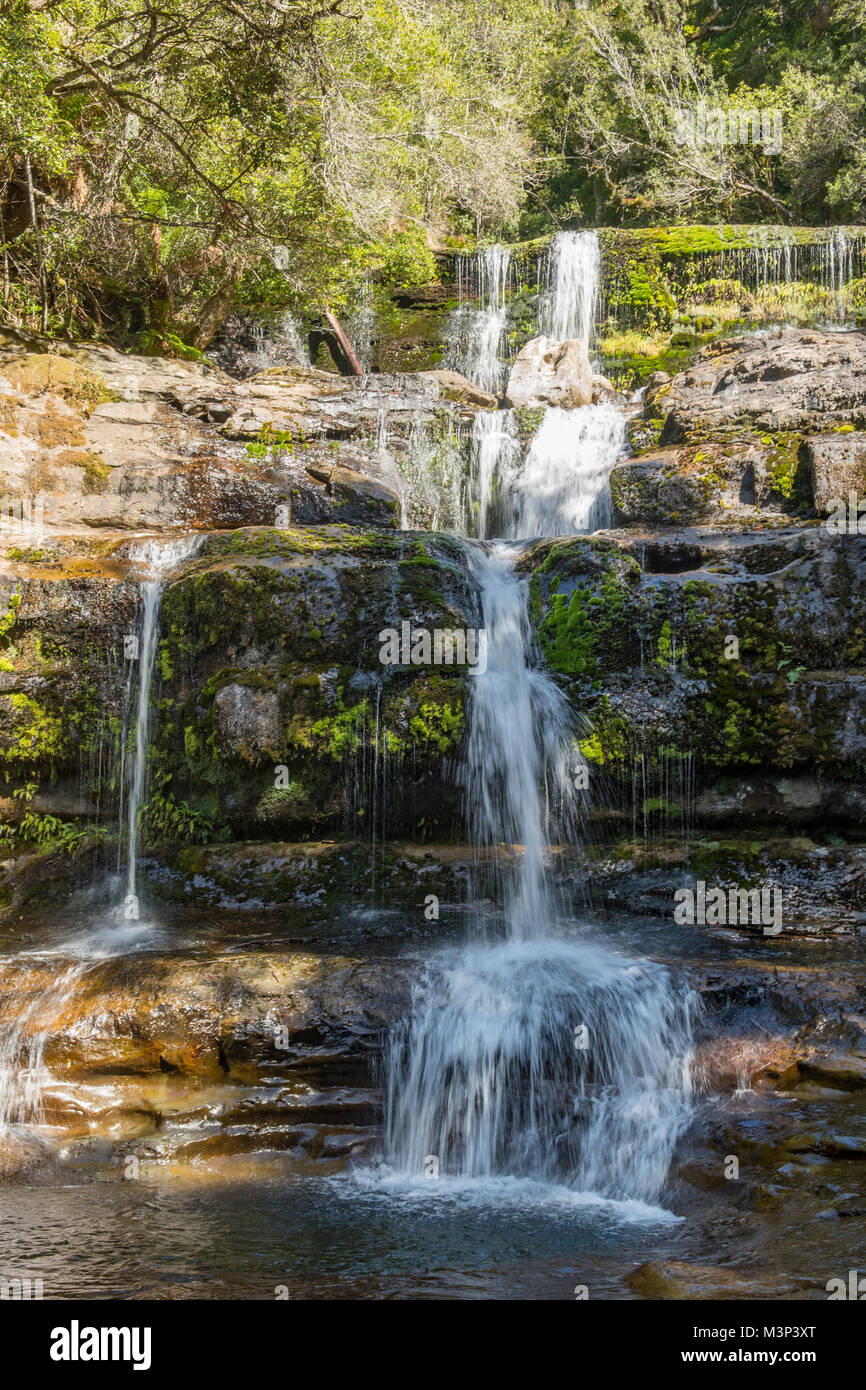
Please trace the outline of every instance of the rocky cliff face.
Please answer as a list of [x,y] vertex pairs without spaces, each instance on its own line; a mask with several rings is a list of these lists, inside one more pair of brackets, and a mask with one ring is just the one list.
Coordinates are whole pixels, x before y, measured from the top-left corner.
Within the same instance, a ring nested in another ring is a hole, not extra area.
[[[44,496],[44,531],[37,538],[20,517],[4,515],[0,577],[0,756],[4,816],[21,840],[24,817],[58,817],[61,834],[114,825],[118,807],[120,750],[128,733],[131,669],[123,654],[139,602],[133,536],[195,528],[205,533],[199,552],[172,576],[163,598],[152,755],[151,840],[296,838],[313,833],[445,837],[461,834],[459,767],[469,681],[463,668],[380,661],[384,629],[473,627],[479,614],[461,543],[448,536],[394,529],[430,486],[399,455],[420,428],[459,441],[450,466],[468,470],[473,413],[490,401],[452,373],[350,380],[303,368],[268,372],[240,384],[205,364],[172,363],[71,346],[49,353],[7,338],[0,359],[0,485],[9,497]],[[866,484],[862,460],[866,421],[866,356],[861,335],[790,330],[711,346],[683,374],[655,382],[630,426],[634,452],[611,476],[616,526],[606,534],[530,544],[522,560],[541,648],[581,715],[591,718],[582,747],[599,775],[596,817],[669,824],[687,816],[722,825],[743,816],[806,826],[830,817],[842,827],[863,825],[865,558],[862,536],[825,525],[835,500]],[[389,423],[387,460],[377,434],[384,411]]]
[[857,537],[832,536],[818,526],[750,532],[699,529],[636,537],[626,534],[537,543],[522,562],[530,576],[541,644],[549,666],[562,672],[578,708],[590,713],[592,728],[582,747],[602,775],[613,778],[612,805],[625,814],[648,803],[658,818],[680,821],[697,784],[704,821],[723,823],[740,814],[804,823],[817,816],[860,824],[866,807],[862,790],[866,751],[864,566],[866,549]]
[[[331,521],[394,527],[398,525],[405,478],[398,465],[407,451],[412,431],[426,430],[433,453],[440,437],[471,421],[475,410],[490,401],[456,373],[348,378],[304,367],[267,370],[245,381],[237,382],[206,362],[180,362],[121,354],[108,347],[23,341],[20,334],[0,336],[0,497],[43,499],[45,524],[56,530],[161,531],[295,523],[308,526]],[[387,425],[387,450],[379,441],[383,425]]]
[[643,424],[633,426],[635,457],[618,465],[610,478],[615,517],[620,525],[666,526],[711,521],[749,524],[763,514],[804,518],[827,517],[837,499],[847,499],[851,490],[866,492],[864,449],[866,417],[866,348],[862,334],[781,330],[770,334],[745,336],[705,347],[687,371],[652,382],[646,396]]

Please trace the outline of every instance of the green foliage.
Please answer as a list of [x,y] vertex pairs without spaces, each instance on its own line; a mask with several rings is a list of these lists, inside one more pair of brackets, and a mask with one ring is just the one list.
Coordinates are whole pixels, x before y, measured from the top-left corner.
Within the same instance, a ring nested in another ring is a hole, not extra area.
[[164,771],[155,771],[152,778],[154,788],[142,813],[146,843],[153,844],[169,841],[187,843],[205,844],[221,837],[222,828],[216,815],[189,806],[185,800],[175,800],[171,790],[171,774]]
[[0,849],[10,853],[17,847],[32,845],[55,848],[67,853],[74,853],[85,844],[106,833],[104,828],[66,821],[49,814],[39,814],[30,809],[30,804],[39,788],[37,783],[29,782],[13,791],[13,798],[24,803],[26,808],[20,821],[0,823]]
[[354,303],[363,280],[420,284],[436,277],[431,246],[458,229],[494,232],[517,217],[534,155],[521,107],[533,97],[525,57],[515,39],[528,34],[529,0],[436,3],[432,0],[363,0],[349,12],[339,0],[252,0],[240,7],[231,0],[145,0],[134,12],[117,0],[55,0],[37,10],[23,0],[10,0],[0,15],[0,131],[6,175],[0,191],[10,272],[5,314],[24,326],[70,335],[112,332],[143,351],[194,359],[236,303],[248,308],[303,304],[310,312]]
[[[866,114],[866,41],[861,0],[840,0],[822,7],[814,0],[749,0],[595,0],[552,27],[548,37],[541,100],[529,124],[547,153],[545,176],[531,196],[522,227],[525,236],[547,229],[551,213],[561,221],[642,223],[663,221],[780,220],[808,223],[863,221],[866,214],[866,150],[862,141]],[[761,143],[701,141],[675,118],[678,111],[695,114],[700,103],[709,111],[719,109],[740,119],[756,110],[778,113],[782,129],[781,149],[768,151]]]
[[[680,247],[674,229],[659,255],[718,249],[718,223],[866,221],[866,36],[861,0],[785,0],[595,0],[583,6],[552,0],[360,0],[349,9],[343,0],[145,1],[133,11],[116,0],[9,0],[0,13],[0,142],[4,151],[0,235],[8,265],[2,291],[5,320],[60,336],[109,336],[142,351],[195,360],[230,312],[350,310],[400,287],[436,279],[435,251],[459,248],[479,237],[537,237],[564,225],[706,222]],[[677,119],[701,105],[747,118],[754,109],[779,112],[783,138],[778,152],[748,139],[733,143],[700,139]],[[623,268],[616,294],[659,328],[668,327],[673,303],[653,260],[644,256]]]

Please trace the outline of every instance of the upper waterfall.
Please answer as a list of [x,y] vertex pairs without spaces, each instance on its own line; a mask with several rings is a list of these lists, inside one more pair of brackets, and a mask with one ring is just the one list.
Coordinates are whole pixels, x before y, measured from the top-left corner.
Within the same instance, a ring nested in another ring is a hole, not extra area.
[[[557,535],[596,529],[609,523],[611,513],[606,479],[625,442],[625,423],[622,411],[612,404],[595,404],[569,409],[549,405],[528,447],[520,444],[513,411],[479,412],[473,427],[472,456],[475,533],[483,539],[498,535],[510,539]],[[598,236],[594,231],[560,232],[539,264],[539,275],[546,287],[539,300],[539,327],[554,339],[577,339],[588,345],[593,331],[595,308],[599,298],[601,261]],[[497,293],[504,292],[500,273]]]
[[545,260],[546,289],[541,317],[542,332],[556,341],[579,339],[588,345],[592,333],[599,289],[601,256],[598,235],[593,231],[570,231],[560,233],[554,238]]

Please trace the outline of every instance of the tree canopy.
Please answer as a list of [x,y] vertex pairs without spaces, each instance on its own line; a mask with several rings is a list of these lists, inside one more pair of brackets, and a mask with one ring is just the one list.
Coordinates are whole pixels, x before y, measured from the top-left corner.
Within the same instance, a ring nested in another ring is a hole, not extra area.
[[[413,284],[433,276],[432,252],[481,237],[533,235],[565,225],[711,219],[821,222],[866,220],[866,19],[861,0],[478,0],[0,0],[0,140],[3,150],[0,216],[5,321],[73,335],[104,333],[126,342],[204,346],[235,303],[340,307],[353,299],[364,276]],[[698,108],[776,112],[783,132],[778,151],[755,141],[713,141],[676,118]]]

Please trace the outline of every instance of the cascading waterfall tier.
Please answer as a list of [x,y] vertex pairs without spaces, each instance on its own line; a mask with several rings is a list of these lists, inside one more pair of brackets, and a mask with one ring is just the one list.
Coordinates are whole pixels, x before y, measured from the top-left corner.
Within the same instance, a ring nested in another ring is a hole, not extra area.
[[[392,1169],[409,1180],[428,1174],[475,1184],[506,1178],[553,1185],[607,1199],[655,1202],[661,1193],[675,1143],[690,1115],[690,1064],[693,997],[656,964],[633,961],[586,937],[548,873],[547,846],[577,839],[586,782],[569,703],[534,652],[525,581],[518,574],[521,546],[501,541],[491,544],[467,543],[468,564],[477,584],[488,653],[487,670],[473,680],[465,768],[466,823],[476,852],[476,897],[481,897],[480,866],[500,908],[493,919],[477,912],[469,946],[433,957],[414,991],[412,1011],[390,1037],[386,1060],[386,1158]],[[478,416],[473,434],[477,530],[483,537],[494,527],[507,536],[556,535],[590,530],[606,522],[606,477],[623,443],[624,420],[612,406],[593,406],[571,411],[549,408],[523,461],[511,411]],[[549,333],[589,341],[597,292],[598,245],[593,233],[560,236],[551,251],[552,280],[545,304]]]
[[554,238],[540,269],[546,283],[541,314],[541,332],[558,342],[576,338],[588,344],[593,331],[599,284],[601,255],[598,236],[594,231],[562,232]]
[[415,989],[411,1014],[391,1036],[386,1063],[386,1155],[393,1168],[409,1177],[422,1175],[433,1158],[441,1176],[474,1182],[506,1177],[559,1185],[607,1199],[653,1202],[661,1192],[676,1140],[689,1119],[692,994],[674,984],[663,967],[622,957],[596,941],[573,938],[580,930],[551,884],[545,861],[547,843],[573,839],[580,819],[576,775],[580,763],[566,699],[547,672],[533,663],[526,586],[514,572],[519,547],[470,547],[470,563],[479,585],[488,645],[488,670],[474,682],[466,762],[467,819],[473,844],[487,852],[485,871],[493,876],[503,919],[493,925],[478,917],[469,947],[433,958]]
[[550,406],[530,444],[525,461],[512,485],[512,520],[507,534],[511,536],[535,536],[556,535],[595,530],[610,524],[611,512],[608,476],[625,443],[625,421],[621,412],[612,405],[590,405],[572,411]]
[[[511,538],[566,534],[597,529],[610,523],[610,498],[606,480],[625,443],[625,420],[620,410],[610,404],[597,404],[570,410],[549,406],[526,451],[520,448],[513,411],[479,413],[473,426],[474,531],[482,540],[496,535]],[[593,232],[567,232],[556,236],[542,267],[547,283],[541,310],[542,327],[549,336],[559,339],[576,338],[588,344],[593,330],[600,261],[598,236]]]
[[477,412],[472,426],[471,459],[473,515],[469,525],[480,538],[507,534],[510,512],[510,490],[512,482],[519,474],[522,455],[514,414],[511,410]]
[[470,947],[430,963],[415,992],[412,1014],[392,1038],[388,1066],[387,1118],[389,1159],[394,1168],[408,1175],[422,1175],[433,1156],[441,1176],[472,1180],[512,1177],[564,1186],[615,1200],[656,1201],[663,1186],[676,1140],[689,1119],[689,999],[676,992],[662,966],[620,958],[600,945],[548,938]]
[[493,861],[498,899],[507,905],[509,935],[515,939],[537,938],[553,911],[544,862],[545,844],[573,837],[578,803],[570,791],[581,759],[571,739],[572,719],[565,696],[546,671],[531,662],[532,637],[527,608],[525,583],[515,573],[520,547],[500,544],[492,547],[468,546],[469,565],[479,589],[483,626],[487,633],[488,664],[485,674],[475,678],[465,762],[465,802],[470,839],[475,846],[520,845],[516,866],[500,855]]

